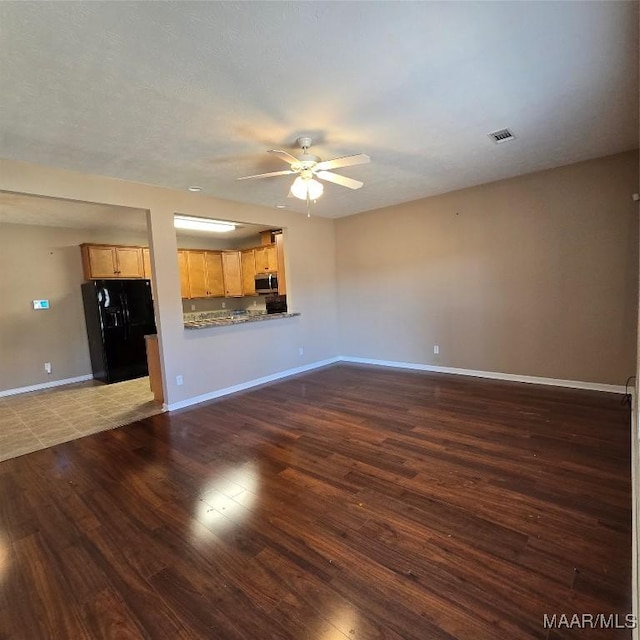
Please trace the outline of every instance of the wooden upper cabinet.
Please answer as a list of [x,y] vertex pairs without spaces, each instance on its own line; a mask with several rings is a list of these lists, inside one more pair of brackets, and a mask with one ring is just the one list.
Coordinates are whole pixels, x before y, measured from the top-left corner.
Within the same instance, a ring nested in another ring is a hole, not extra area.
[[187,265],[189,284],[189,298],[202,298],[207,297],[206,268],[205,251],[198,251],[190,250],[185,252],[187,261]]
[[[178,263],[180,275],[181,296],[185,299],[228,296],[233,297],[252,296],[256,295],[254,278],[257,273],[279,273],[279,293],[285,293],[284,274],[284,263],[281,241],[281,236],[271,234],[271,239],[275,238],[275,243],[263,245],[259,247],[241,250],[220,251],[208,250],[178,250]],[[152,279],[151,267],[150,252],[148,247],[133,246],[86,244],[81,245],[83,267],[85,279],[145,278]]]
[[182,297],[191,299],[196,298],[223,297],[225,293],[221,252],[201,250],[182,250],[178,253],[183,255],[185,278],[185,285],[182,289]]
[[242,283],[242,287],[243,295],[256,295],[255,286],[255,250],[253,249],[241,250]]
[[224,251],[222,254],[222,260],[225,288],[225,296],[232,297],[240,297],[243,295],[241,262],[240,251]]
[[81,245],[84,274],[85,279],[89,280],[92,279],[113,278],[117,277],[116,270],[115,251],[113,247],[103,246]]
[[284,240],[282,232],[275,235],[276,244],[278,283],[278,294],[282,295],[286,294],[286,280],[284,256]]
[[207,251],[205,257],[205,261],[208,295],[212,297],[223,297],[225,294],[225,289],[223,273],[223,267],[222,256],[220,252]]
[[142,247],[82,244],[81,248],[84,274],[85,279],[144,278],[144,268]]
[[187,251],[178,250],[178,262],[180,277],[181,298],[185,299],[190,298],[189,273],[187,259]]
[[117,273],[119,278],[144,278],[144,268],[142,251],[142,247],[119,247],[115,247],[117,265],[118,269]]
[[265,273],[276,272],[278,268],[276,244],[272,244],[255,248],[255,257],[256,265],[255,263],[256,273]]
[[143,247],[142,249],[143,267],[144,277],[151,280],[152,276],[152,271],[150,257],[150,252],[149,248]]

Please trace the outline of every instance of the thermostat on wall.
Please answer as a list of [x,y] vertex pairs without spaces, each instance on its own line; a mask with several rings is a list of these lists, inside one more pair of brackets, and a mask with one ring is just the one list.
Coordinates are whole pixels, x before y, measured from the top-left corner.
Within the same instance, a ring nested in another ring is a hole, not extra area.
[[33,300],[33,307],[35,310],[42,309],[49,309],[50,307],[49,300]]

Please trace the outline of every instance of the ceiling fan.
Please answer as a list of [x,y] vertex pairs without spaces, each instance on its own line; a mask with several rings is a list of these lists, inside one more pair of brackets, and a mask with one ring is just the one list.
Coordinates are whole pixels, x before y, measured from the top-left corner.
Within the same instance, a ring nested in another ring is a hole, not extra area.
[[291,186],[289,195],[308,201],[315,200],[322,195],[324,187],[316,178],[343,186],[352,189],[358,189],[363,186],[363,182],[334,173],[328,170],[362,164],[370,162],[370,157],[364,154],[360,154],[336,158],[332,160],[322,161],[319,157],[308,153],[312,141],[311,137],[301,137],[296,140],[303,152],[299,158],[294,156],[283,150],[269,150],[268,152],[276,155],[289,164],[290,169],[237,178],[240,180],[299,174]]

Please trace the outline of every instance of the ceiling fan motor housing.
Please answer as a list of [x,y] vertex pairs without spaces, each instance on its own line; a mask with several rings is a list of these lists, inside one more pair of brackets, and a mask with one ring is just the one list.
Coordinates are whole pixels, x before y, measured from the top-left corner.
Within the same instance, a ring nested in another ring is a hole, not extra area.
[[299,137],[297,140],[298,145],[304,150],[305,150],[311,147],[312,141],[311,137],[303,136],[304,137]]
[[299,159],[299,163],[302,170],[308,169],[309,170],[313,169],[320,160],[321,159],[317,156],[309,154],[302,154]]

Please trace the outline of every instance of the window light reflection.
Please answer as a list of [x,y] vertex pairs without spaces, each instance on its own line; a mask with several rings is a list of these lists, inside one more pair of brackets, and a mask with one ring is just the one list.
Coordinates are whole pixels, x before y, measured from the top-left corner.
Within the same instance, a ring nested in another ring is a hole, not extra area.
[[336,640],[344,638],[344,636],[350,637],[359,637],[359,633],[357,633],[358,614],[356,610],[349,606],[341,606],[339,609],[327,618],[330,623],[334,628],[322,636],[321,640]]
[[10,560],[9,559],[9,542],[7,537],[0,533],[0,586],[2,586],[3,579],[8,576]]
[[205,544],[211,542],[211,534],[222,533],[229,529],[242,524],[257,497],[259,477],[255,463],[250,463],[229,471],[212,479],[203,486],[194,506],[194,516],[191,529],[192,538],[196,541]]

